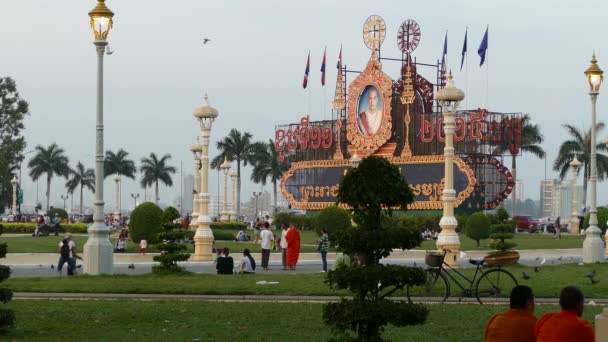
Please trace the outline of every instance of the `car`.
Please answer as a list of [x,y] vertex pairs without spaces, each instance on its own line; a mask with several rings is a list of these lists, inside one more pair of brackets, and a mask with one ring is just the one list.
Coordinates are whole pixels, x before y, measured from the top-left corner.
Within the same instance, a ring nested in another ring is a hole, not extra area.
[[534,233],[539,230],[543,228],[543,225],[538,218],[530,215],[520,215],[512,217],[514,221],[516,225],[516,232],[522,232]]

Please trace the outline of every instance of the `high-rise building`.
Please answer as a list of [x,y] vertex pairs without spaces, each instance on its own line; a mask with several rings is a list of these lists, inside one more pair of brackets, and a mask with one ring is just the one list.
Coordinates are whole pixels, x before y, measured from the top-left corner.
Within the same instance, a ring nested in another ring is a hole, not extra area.
[[541,208],[541,212],[543,217],[549,216],[553,217],[556,198],[556,189],[559,184],[558,180],[551,179],[549,180],[541,180],[540,194]]
[[[565,180],[561,182],[558,180],[553,179],[551,180],[545,180],[541,181],[541,203],[542,215],[543,217],[548,216],[553,218],[560,217],[562,222],[566,219],[570,218],[572,211],[572,200],[573,188],[571,180]],[[581,213],[583,194],[583,188],[580,184],[577,188],[578,212]]]

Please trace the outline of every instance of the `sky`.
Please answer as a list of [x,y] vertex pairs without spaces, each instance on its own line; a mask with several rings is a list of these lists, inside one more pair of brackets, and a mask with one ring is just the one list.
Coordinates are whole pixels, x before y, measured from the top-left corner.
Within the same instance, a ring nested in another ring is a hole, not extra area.
[[[344,63],[351,69],[363,69],[370,55],[362,40],[362,25],[368,15],[382,15],[388,28],[382,49],[383,57],[400,56],[396,41],[398,28],[404,20],[415,19],[421,27],[421,42],[413,54],[418,60],[433,63],[441,57],[444,35],[448,32],[448,65],[454,72],[455,83],[466,93],[461,109],[484,107],[492,111],[529,113],[545,137],[544,148],[548,154],[547,178],[557,176],[550,168],[565,137],[564,123],[589,128],[591,121],[590,101],[584,72],[595,49],[601,67],[608,58],[608,48],[603,35],[608,28],[605,18],[608,3],[599,1],[431,1],[393,1],[327,0],[285,1],[131,0],[127,1],[107,0],[107,6],[115,12],[114,25],[108,40],[115,53],[104,58],[105,90],[105,149],[125,149],[136,162],[151,153],[172,155],[171,163],[185,174],[194,172],[190,148],[199,130],[191,111],[202,104],[204,94],[208,93],[210,104],[219,110],[219,116],[213,126],[210,156],[218,155],[214,143],[234,128],[252,133],[255,141],[273,139],[276,125],[295,122],[309,113],[311,120],[330,119],[336,76],[335,62],[341,45]],[[94,0],[2,0],[0,7],[0,77],[9,76],[16,80],[21,97],[29,102],[31,115],[25,120],[26,151],[55,142],[65,149],[73,166],[80,160],[88,167],[94,167],[95,132],[96,56],[87,13],[96,5]],[[518,162],[518,178],[522,180],[525,197],[539,199],[540,180],[545,179],[545,161],[524,155]],[[489,46],[486,65],[480,68],[476,50],[489,24]],[[23,167],[24,203],[35,203],[36,186]],[[179,173],[174,179],[177,186],[160,188],[161,202],[171,203],[180,194]],[[143,193],[138,179],[123,181],[123,207],[130,202],[130,193]],[[261,188],[249,181],[250,167],[244,167],[242,201]],[[65,192],[64,179],[53,178],[50,202],[57,203]],[[458,70],[465,28],[468,28],[469,53],[462,72]],[[311,72],[308,90],[301,89],[307,52],[311,53]],[[327,50],[327,83],[321,88],[319,68],[325,46]],[[104,185],[106,207],[114,204],[113,183],[109,177]],[[598,205],[608,203],[607,183],[598,183]],[[606,120],[606,104],[601,93],[598,99],[598,121]],[[398,65],[385,62],[383,70],[394,79],[399,76]],[[41,180],[38,191],[39,202],[44,202],[44,185]],[[215,193],[217,177],[210,176],[210,190]],[[608,130],[598,134],[598,139],[606,139]],[[212,39],[206,46],[202,43],[204,36]],[[85,204],[93,200],[89,192],[85,197]]]

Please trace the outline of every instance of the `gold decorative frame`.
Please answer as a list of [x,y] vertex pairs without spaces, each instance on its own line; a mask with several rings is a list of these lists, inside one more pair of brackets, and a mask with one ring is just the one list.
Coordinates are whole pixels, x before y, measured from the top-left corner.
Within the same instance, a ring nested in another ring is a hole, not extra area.
[[[364,71],[355,78],[350,84],[347,91],[354,96],[348,96],[347,140],[350,142],[349,150],[357,153],[360,157],[364,158],[372,154],[390,139],[392,132],[391,105],[392,87],[392,80],[385,74],[381,71],[381,64],[377,58],[376,51],[372,50],[372,55]],[[357,119],[360,98],[363,92],[369,86],[374,86],[378,91],[382,99],[382,121],[378,130],[374,135],[370,136],[365,135],[360,130]]]
[[[320,210],[335,204],[334,202],[310,202],[296,201],[292,194],[287,191],[286,186],[287,180],[293,176],[296,170],[301,169],[323,167],[347,167],[352,165],[348,160],[314,160],[293,163],[288,171],[286,171],[281,180],[280,187],[282,193],[285,199],[291,204],[293,208],[307,210]],[[477,182],[473,171],[461,158],[453,157],[453,164],[467,176],[468,184],[466,188],[458,193],[454,204],[456,208],[465,201],[472,193]],[[431,164],[435,163],[444,164],[444,156],[436,156],[428,155],[426,156],[398,157],[392,157],[386,158],[392,163],[397,165],[410,164]],[[440,198],[436,201],[417,201],[407,206],[408,210],[439,210],[443,208],[443,203]],[[325,191],[334,192],[337,188],[326,186],[311,186],[315,192]],[[343,204],[339,204],[340,207],[349,208]]]

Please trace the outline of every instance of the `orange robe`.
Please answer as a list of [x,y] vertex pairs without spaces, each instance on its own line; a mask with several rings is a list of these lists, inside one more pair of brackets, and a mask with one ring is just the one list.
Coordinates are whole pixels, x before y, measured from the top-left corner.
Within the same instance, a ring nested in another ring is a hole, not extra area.
[[590,322],[580,319],[575,312],[564,310],[557,313],[547,313],[540,318],[536,324],[534,331],[538,342],[569,342],[573,341],[580,342],[595,342],[595,337],[593,327]]
[[509,342],[513,341],[522,342],[535,342],[534,329],[537,320],[533,313],[527,310],[521,309],[511,309],[502,313],[492,316],[486,324],[485,333],[485,342]]
[[287,232],[286,236],[287,244],[287,250],[286,261],[287,267],[295,267],[298,261],[299,256],[300,252],[300,245],[301,243],[299,230],[295,227],[290,227]]

